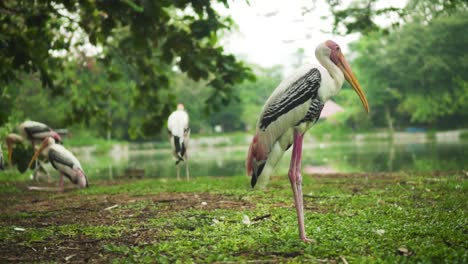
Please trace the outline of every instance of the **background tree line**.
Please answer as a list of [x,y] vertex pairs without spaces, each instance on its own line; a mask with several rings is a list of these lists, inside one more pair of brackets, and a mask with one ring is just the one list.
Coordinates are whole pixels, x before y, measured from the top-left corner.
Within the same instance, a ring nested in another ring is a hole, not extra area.
[[[468,126],[468,61],[466,56],[468,16],[468,3],[464,1],[428,1],[410,0],[405,8],[400,10],[389,8],[378,10],[374,8],[375,0],[356,2],[346,9],[333,11],[339,14],[335,20],[335,31],[338,32],[340,28],[345,28],[347,33],[360,32],[363,36],[351,46],[354,57],[353,64],[372,105],[372,110],[367,126],[372,127],[404,128],[410,126],[424,127],[430,129],[446,129],[464,127]],[[399,19],[387,28],[379,28],[373,20],[379,15],[397,12]],[[357,117],[353,120],[358,120],[365,117]],[[355,10],[366,11],[360,13]]]
[[[283,77],[281,66],[266,69],[256,65],[245,65],[223,51],[217,41],[222,35],[222,31],[231,27],[233,21],[219,17],[208,2],[199,11],[195,1],[176,1],[172,4],[163,2],[165,15],[179,21],[175,22],[168,18],[163,21],[153,21],[157,25],[170,24],[175,31],[158,35],[162,42],[146,43],[159,32],[139,32],[140,21],[130,17],[134,14],[157,11],[158,7],[145,6],[146,1],[127,1],[130,5],[114,7],[113,12],[124,12],[124,18],[113,16],[110,30],[101,18],[93,18],[96,28],[84,30],[105,31],[97,34],[94,42],[103,46],[102,56],[91,56],[81,53],[60,61],[59,66],[49,63],[28,68],[27,54],[23,61],[19,60],[3,70],[0,98],[0,124],[12,124],[25,118],[44,121],[54,127],[67,127],[73,124],[78,129],[88,129],[100,136],[122,139],[162,138],[165,134],[161,129],[169,112],[173,110],[177,102],[183,102],[190,113],[192,130],[196,133],[212,133],[214,125],[221,125],[225,131],[242,131],[252,128],[264,102]],[[360,33],[361,37],[351,45],[351,64],[367,95],[371,106],[371,115],[364,114],[352,90],[346,88],[334,99],[347,110],[335,119],[339,126],[360,130],[386,127],[392,130],[414,126],[432,129],[448,129],[468,126],[468,60],[466,55],[468,19],[466,1],[426,1],[410,0],[404,9],[375,9],[377,0],[355,1],[345,7],[338,1],[327,0],[334,18],[334,32],[338,34]],[[0,3],[0,23],[7,24],[11,12],[19,12],[12,3],[22,8],[27,4],[20,1]],[[389,27],[380,27],[375,21],[377,16],[397,14],[398,18]],[[80,15],[83,20],[92,9],[110,13],[109,7],[97,4]],[[177,10],[185,10],[189,7],[197,11],[189,18],[181,17]],[[4,45],[15,32],[0,33],[0,45]],[[188,47],[179,46],[186,42],[201,54],[187,54]],[[48,8],[47,12],[58,7],[44,1],[42,8]],[[47,73],[53,74],[52,84],[47,84]],[[3,51],[2,59],[7,62],[10,54]],[[62,4],[59,8],[82,13]],[[52,21],[69,18],[49,16]],[[135,48],[139,52],[132,54],[126,52]],[[88,32],[91,40],[94,35]],[[44,73],[41,67],[47,67]],[[12,78],[6,77],[11,72]]]
[[[48,102],[49,118],[42,120],[50,124],[60,122],[52,120],[63,101],[67,103],[65,114],[68,121],[78,122],[91,126],[96,116],[111,115],[115,112],[110,110],[122,95],[112,90],[124,80],[131,81],[124,84],[128,89],[125,95],[132,95],[131,102],[126,101],[121,106],[138,114],[144,111],[137,123],[130,123],[131,127],[125,133],[135,138],[154,134],[161,130],[175,103],[175,93],[171,86],[170,76],[176,69],[195,81],[203,80],[210,88],[206,100],[205,111],[213,111],[233,99],[233,86],[253,76],[248,68],[231,54],[227,54],[219,43],[220,37],[232,27],[233,22],[230,18],[219,15],[213,6],[218,5],[228,6],[228,0],[164,0],[160,1],[146,0],[106,1],[71,0],[40,0],[31,2],[26,0],[8,0],[0,2],[0,104],[0,126],[7,126],[13,123],[16,116],[21,117],[22,107],[15,104],[16,97],[22,94],[27,82],[32,81],[36,87],[54,98]],[[115,126],[114,120],[95,128]],[[92,59],[85,56],[94,49]],[[32,119],[37,119],[35,115],[27,115]],[[108,111],[103,113],[103,107]]]

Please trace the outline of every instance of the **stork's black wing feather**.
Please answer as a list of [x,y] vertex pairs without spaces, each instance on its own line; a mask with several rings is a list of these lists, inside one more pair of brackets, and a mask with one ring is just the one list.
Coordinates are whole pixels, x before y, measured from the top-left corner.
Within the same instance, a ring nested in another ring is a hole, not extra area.
[[29,138],[35,138],[34,135],[46,132],[50,132],[51,130],[52,129],[47,126],[42,126],[39,125],[35,126],[29,126],[24,128]]
[[296,107],[310,100],[318,99],[318,94],[317,92],[320,86],[321,78],[319,70],[315,68],[313,68],[290,85],[283,94],[274,99],[265,110],[260,118],[260,129],[265,130],[269,125],[280,117]]
[[321,99],[317,97],[317,98],[312,99],[312,101],[307,113],[305,117],[298,123],[309,122],[315,123],[319,119],[322,109],[323,111],[324,104]]
[[73,168],[73,161],[62,156],[60,153],[53,149],[50,149],[49,152],[49,159],[51,162],[54,168],[58,170],[57,165],[57,164],[61,164],[68,167]]

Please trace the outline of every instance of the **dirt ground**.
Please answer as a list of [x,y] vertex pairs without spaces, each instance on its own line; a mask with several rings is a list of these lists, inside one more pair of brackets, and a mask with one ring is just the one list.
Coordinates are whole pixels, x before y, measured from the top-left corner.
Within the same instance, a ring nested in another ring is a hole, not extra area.
[[[0,215],[11,215],[15,217],[0,217],[0,226],[13,226],[27,229],[44,228],[53,226],[76,225],[104,226],[113,224],[120,219],[130,219],[135,222],[189,209],[198,208],[205,210],[222,209],[235,209],[244,210],[254,206],[233,196],[216,195],[207,193],[164,193],[153,195],[130,197],[126,194],[104,195],[90,195],[84,196],[74,195],[71,189],[65,191],[63,195],[51,192],[31,191],[26,188],[32,184],[19,183],[14,185],[23,191],[14,195],[0,193]],[[117,238],[103,239],[91,239],[84,235],[72,238],[65,236],[46,241],[12,244],[0,240],[0,262],[30,262],[52,260],[66,260],[66,262],[105,262],[113,257],[109,252],[103,252],[103,247],[109,243],[129,245],[141,245],[159,242],[155,238],[162,239],[166,236],[161,230],[141,227],[124,233]],[[158,205],[158,211],[150,210],[146,207],[140,210],[136,208],[125,208],[128,204],[143,202]],[[107,184],[101,181],[100,185]]]

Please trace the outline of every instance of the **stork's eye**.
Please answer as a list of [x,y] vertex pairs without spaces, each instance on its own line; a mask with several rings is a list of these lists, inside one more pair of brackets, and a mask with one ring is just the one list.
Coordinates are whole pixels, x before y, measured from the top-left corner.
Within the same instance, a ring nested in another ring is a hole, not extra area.
[[338,46],[336,46],[335,50],[338,51],[340,51],[340,47]]

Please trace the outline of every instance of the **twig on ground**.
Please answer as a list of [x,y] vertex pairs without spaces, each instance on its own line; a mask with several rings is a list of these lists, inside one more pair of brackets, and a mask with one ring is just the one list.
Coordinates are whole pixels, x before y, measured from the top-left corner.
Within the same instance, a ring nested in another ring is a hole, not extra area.
[[348,264],[348,263],[344,256],[340,256],[340,258],[343,262],[344,264]]
[[54,187],[48,187],[32,186],[28,186],[27,188],[28,190],[37,191],[60,191],[60,188]]
[[267,214],[265,215],[256,217],[251,220],[253,221],[258,221],[271,217],[271,214]]
[[109,207],[108,207],[104,209],[102,209],[108,211],[116,208],[120,206],[117,204],[114,205]]
[[74,254],[67,256],[65,259],[65,261],[67,261],[74,257],[75,256],[77,255],[75,254]]
[[154,200],[154,203],[168,203],[175,202],[181,199],[165,199],[163,200]]

